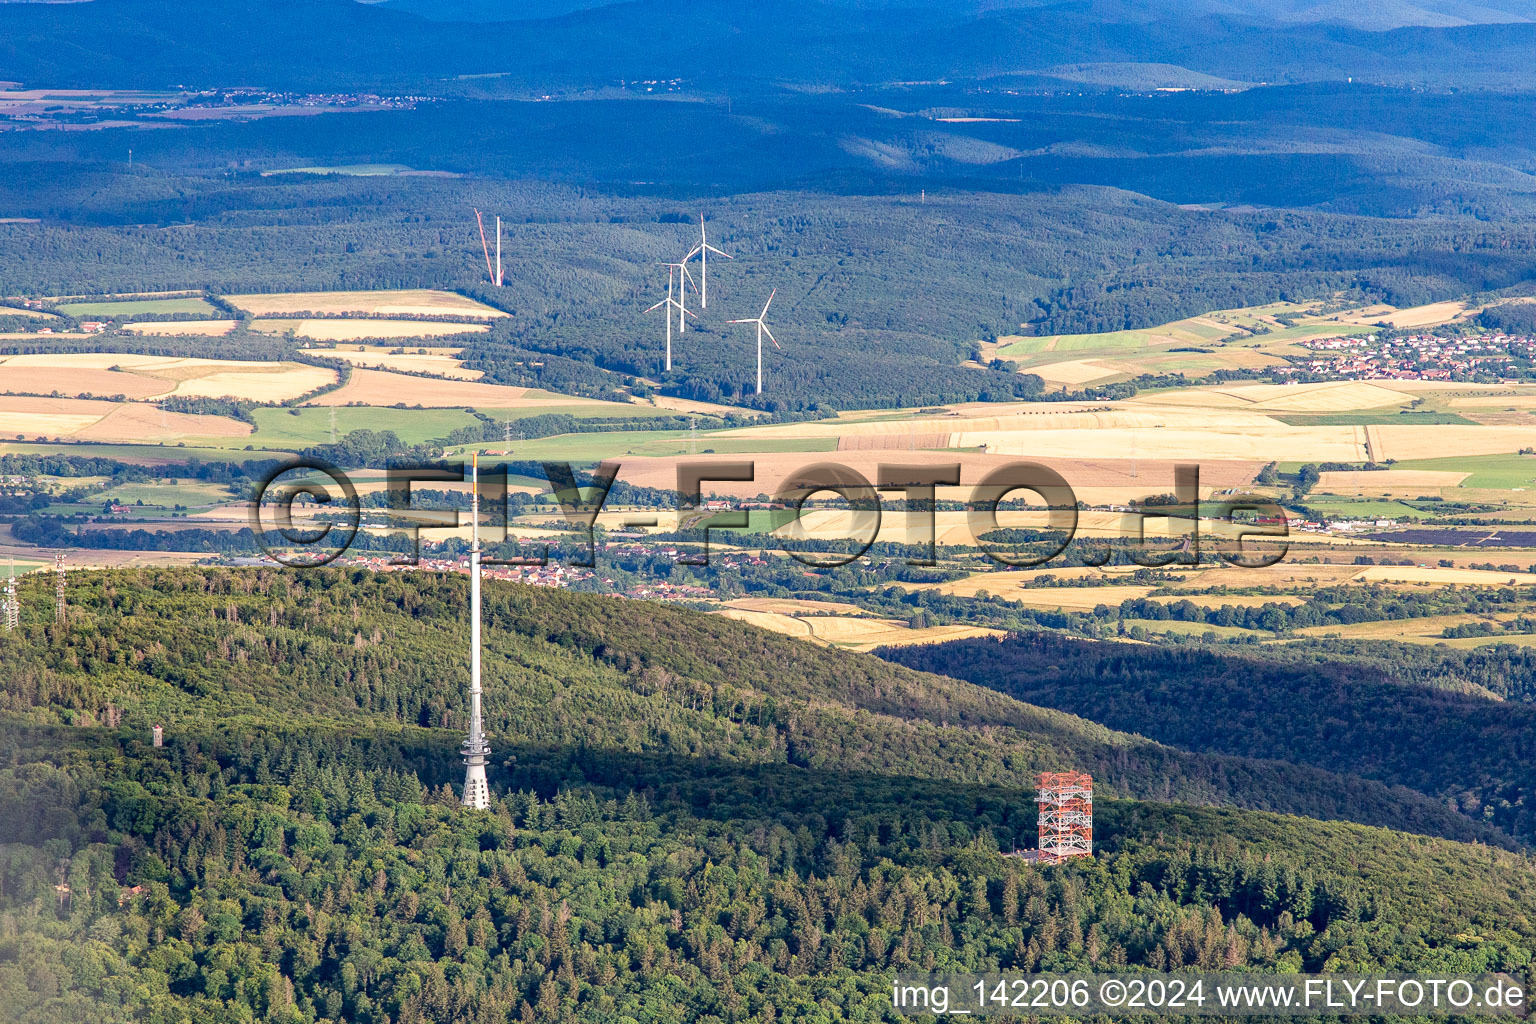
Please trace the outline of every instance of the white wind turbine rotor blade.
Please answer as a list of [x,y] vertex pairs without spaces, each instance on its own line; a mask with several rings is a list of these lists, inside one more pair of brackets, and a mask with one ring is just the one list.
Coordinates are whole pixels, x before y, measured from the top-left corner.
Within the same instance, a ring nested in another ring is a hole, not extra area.
[[727,321],[729,323],[757,323],[759,318],[744,318],[740,319],[735,319]]
[[706,246],[695,245],[683,259],[686,262],[692,260],[695,256],[699,255]]
[[776,293],[776,287],[771,292],[769,297],[764,306],[762,311],[759,316],[760,319],[766,316],[766,313]]
[[663,299],[645,310],[648,313],[667,304],[672,300],[668,299]]
[[763,331],[765,332],[776,349],[782,351],[782,347],[778,343],[765,323],[759,320],[760,325]]
[[701,247],[711,252],[715,253],[728,259],[734,259],[731,255],[719,249],[712,245],[706,243]]

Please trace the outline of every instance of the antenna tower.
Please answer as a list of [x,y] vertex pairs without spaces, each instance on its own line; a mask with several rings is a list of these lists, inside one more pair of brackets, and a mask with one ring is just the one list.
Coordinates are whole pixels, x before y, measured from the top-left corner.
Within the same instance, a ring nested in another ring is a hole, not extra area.
[[471,592],[471,650],[470,719],[468,733],[462,748],[466,772],[461,804],[468,808],[485,809],[490,805],[486,772],[486,766],[490,751],[483,734],[481,674],[481,551],[479,530],[478,453],[472,456],[472,541],[470,558]]

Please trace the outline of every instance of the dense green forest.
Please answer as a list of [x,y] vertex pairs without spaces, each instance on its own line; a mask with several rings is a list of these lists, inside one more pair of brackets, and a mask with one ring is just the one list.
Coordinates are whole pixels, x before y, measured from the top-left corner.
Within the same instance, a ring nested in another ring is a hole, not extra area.
[[[894,1020],[881,996],[894,969],[1060,969],[1094,966],[1520,970],[1532,961],[1536,872],[1523,854],[1357,825],[1166,801],[1258,807],[1499,841],[1497,834],[1404,790],[1282,764],[1184,753],[970,685],[680,610],[496,584],[487,586],[487,722],[494,749],[492,812],[463,812],[453,799],[464,682],[464,579],[335,571],[128,570],[71,574],[69,623],[55,625],[42,581],[28,581],[22,631],[0,638],[6,669],[0,766],[0,985],[19,1020],[400,1021]],[[1031,772],[1070,764],[1098,778],[1097,858],[1044,869],[1000,855],[1032,841]],[[164,749],[147,744],[150,723],[167,726]]]
[[[1457,676],[1461,663],[1494,659],[1510,690],[1528,692],[1530,672],[1523,658],[1459,651],[1398,656],[1401,644],[1375,664],[1338,656],[1327,643],[1296,651],[1171,649],[1092,641],[1038,633],[1014,637],[1004,643],[970,641],[885,651],[887,657],[900,664],[969,680],[1032,703],[1090,716],[1103,723],[1186,749],[1273,758],[1410,787],[1530,842],[1536,835],[1536,782],[1522,753],[1536,736],[1536,707],[1524,701],[1498,699],[1498,695]],[[1447,662],[1434,686],[1402,678],[1401,662]]]

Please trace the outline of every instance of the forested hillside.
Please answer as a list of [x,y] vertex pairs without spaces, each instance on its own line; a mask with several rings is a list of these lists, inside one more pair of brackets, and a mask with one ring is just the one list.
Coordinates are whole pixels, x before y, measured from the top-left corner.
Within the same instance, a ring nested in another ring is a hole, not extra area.
[[[969,680],[1031,703],[1058,708],[1186,749],[1273,758],[1410,787],[1530,842],[1536,835],[1536,778],[1524,753],[1536,738],[1536,707],[1519,700],[1500,701],[1490,691],[1468,685],[1470,652],[1448,651],[1438,674],[1429,671],[1437,656],[1427,651],[1379,661],[1339,657],[1322,645],[1294,654],[1227,653],[1079,640],[1043,632],[1013,637],[1003,643],[968,641],[884,651],[893,662]],[[1518,655],[1495,660],[1508,692],[1525,695],[1530,672]],[[1398,662],[1405,660],[1412,674],[1442,685],[1433,686],[1395,678]],[[1460,679],[1465,693],[1448,689]]]
[[[1333,296],[1405,306],[1518,284],[1536,274],[1536,227],[1528,220],[1489,224],[1469,219],[1386,220],[1328,214],[1191,211],[1100,188],[907,195],[771,192],[719,198],[635,196],[539,184],[398,179],[209,177],[138,170],[127,176],[104,166],[70,169],[51,163],[8,164],[0,180],[0,209],[44,219],[40,224],[0,224],[0,276],[8,292],[85,294],[195,287],[224,292],[424,286],[457,288],[513,314],[465,344],[467,364],[499,382],[590,394],[644,375],[677,395],[791,410],[871,407],[1034,396],[1038,380],[1001,369],[963,368],[979,340],[1027,329],[1048,333],[1146,326],[1210,310],[1294,298]],[[710,237],[736,257],[712,268],[708,314],[674,342],[674,373],[662,373],[663,323],[644,310],[666,292],[658,261],[676,259],[696,240],[699,212],[710,217]],[[506,216],[507,287],[485,287],[470,204]],[[754,312],[777,289],[771,324],[784,349],[767,356],[768,393],[750,396],[755,354],[748,331],[724,321]],[[183,342],[184,355],[217,353],[230,339]]]
[[[1187,755],[955,681],[800,643],[715,617],[617,600],[488,585],[487,692],[495,797],[491,813],[463,812],[452,798],[464,676],[464,579],[342,571],[125,571],[71,575],[69,625],[55,626],[43,587],[28,586],[21,634],[0,638],[6,673],[0,790],[0,989],[27,1022],[130,1020],[452,1022],[504,1017],[541,1021],[884,1019],[884,982],[892,969],[1062,969],[1085,966],[1519,969],[1532,960],[1536,872],[1523,854],[1348,824],[1111,797],[1271,804],[1316,814],[1420,816],[1422,826],[1470,836],[1475,825],[1406,793],[1346,780],[1336,792],[1359,805],[1327,809],[1319,794],[1341,780],[1280,765]],[[1033,832],[1030,772],[1069,764],[1100,775],[1097,859],[1053,869],[1001,857]],[[167,725],[167,747],[148,746],[150,723]]]

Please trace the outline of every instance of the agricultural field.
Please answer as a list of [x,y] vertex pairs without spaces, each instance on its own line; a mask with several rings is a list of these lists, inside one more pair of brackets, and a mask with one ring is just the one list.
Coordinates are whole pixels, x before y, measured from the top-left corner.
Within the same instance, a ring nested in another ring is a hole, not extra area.
[[502,409],[537,409],[542,412],[553,411],[550,406],[588,406],[624,410],[625,405],[559,395],[534,389],[456,380],[429,378],[359,367],[353,370],[348,383],[342,387],[314,398],[307,404],[329,406],[361,405],[386,406],[401,404],[428,408],[479,407]]
[[[1462,487],[1509,491],[1536,490],[1536,456],[1514,454],[1501,454],[1433,457],[1398,461],[1392,468],[1392,472],[1414,472],[1463,473]],[[1517,447],[1528,447],[1534,442],[1528,441]]]
[[1181,374],[1192,380],[1220,369],[1257,368],[1284,364],[1283,356],[1303,355],[1299,342],[1369,333],[1370,328],[1385,322],[1397,327],[1422,327],[1446,323],[1472,313],[1464,303],[1447,302],[1402,310],[1383,305],[1339,310],[1320,303],[1281,303],[1211,312],[1146,329],[1087,334],[999,338],[997,346],[984,354],[1014,361],[1025,371],[1041,376],[1050,387],[1073,388],[1108,383],[1148,374]]
[[252,321],[251,329],[256,332],[279,335],[291,332],[297,337],[318,341],[356,341],[372,339],[425,339],[488,331],[490,327],[483,323],[447,323],[443,322],[375,319],[305,319],[261,318]]
[[216,315],[219,311],[204,299],[197,297],[180,298],[130,298],[96,301],[62,303],[58,307],[62,312],[75,317],[95,317],[110,318],[123,316],[189,314]]
[[901,620],[870,617],[863,614],[843,615],[771,611],[742,606],[737,602],[730,602],[720,608],[717,614],[820,645],[859,651],[869,651],[881,647],[932,643],[986,636],[1003,636],[1000,630],[957,624],[915,628]]
[[203,462],[238,462],[256,458],[278,457],[286,453],[280,451],[269,451],[256,446],[246,452],[244,444],[216,447],[203,444],[116,443],[93,442],[88,445],[29,441],[11,441],[0,431],[0,455],[86,455],[101,457],[136,465],[181,465],[194,458]]
[[121,396],[135,400],[170,396],[225,397],[274,402],[296,398],[336,381],[335,370],[293,362],[269,362],[171,357],[104,352],[96,353],[49,353],[0,356],[0,387],[10,393]]
[[361,406],[321,407],[307,406],[288,408],[261,408],[252,413],[257,425],[248,442],[276,447],[308,447],[331,442],[354,430],[394,431],[407,445],[445,436],[453,430],[476,425],[479,421],[461,409],[402,409]]
[[250,433],[250,425],[222,416],[167,412],[155,406],[141,403],[118,403],[95,400],[0,396],[0,437],[22,440],[44,440],[62,438],[110,443],[133,442],[177,442],[195,438],[227,438],[244,437]]
[[142,321],[124,325],[123,329],[135,334],[147,336],[182,336],[219,337],[227,335],[237,326],[237,321],[229,319],[210,319],[190,321]]
[[43,320],[48,319],[59,319],[55,313],[21,307],[11,306],[0,303],[0,316],[17,316]]
[[101,501],[112,501],[126,505],[134,505],[142,501],[144,505],[171,508],[178,504],[189,507],[208,506],[228,502],[233,496],[226,486],[193,480],[184,480],[171,483],[139,483],[127,484],[107,490],[100,495]]
[[306,313],[336,315],[352,314],[389,315],[461,316],[479,319],[493,319],[508,315],[458,293],[429,289],[375,290],[228,295],[223,298],[231,305],[259,317],[279,317]]
[[[465,380],[477,380],[483,375],[483,371],[466,369],[459,358],[462,348],[427,348],[415,347],[402,351],[397,347],[371,346],[339,347],[311,350],[318,356],[346,361],[357,366],[413,373],[420,373]],[[323,323],[336,323],[339,321],[319,321]]]

